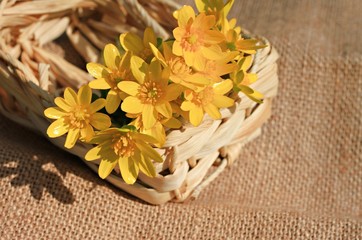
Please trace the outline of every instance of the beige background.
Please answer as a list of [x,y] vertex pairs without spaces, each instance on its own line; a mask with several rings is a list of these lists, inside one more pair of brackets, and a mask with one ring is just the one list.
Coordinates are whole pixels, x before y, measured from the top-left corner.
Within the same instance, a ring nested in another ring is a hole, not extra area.
[[267,37],[280,53],[279,68],[280,84],[278,97],[274,102],[273,116],[263,129],[263,135],[243,149],[237,162],[202,192],[198,199],[186,204],[169,203],[162,206],[150,206],[126,194],[104,182],[78,159],[57,149],[43,138],[19,126],[0,116],[0,235],[0,239],[92,239],[239,239],[243,238],[294,239],[362,239],[362,46],[360,42],[362,37],[362,5],[360,1],[346,0],[305,1],[289,0],[280,1],[266,0],[237,0],[231,16],[237,16],[241,25],[257,34]]

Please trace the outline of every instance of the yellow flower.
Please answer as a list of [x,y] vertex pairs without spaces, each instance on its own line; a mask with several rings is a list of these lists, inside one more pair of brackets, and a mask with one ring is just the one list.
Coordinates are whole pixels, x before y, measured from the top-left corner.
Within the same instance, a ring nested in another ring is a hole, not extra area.
[[151,51],[149,43],[156,45],[157,43],[157,39],[153,30],[153,29],[149,27],[145,29],[144,34],[143,40],[137,35],[133,33],[130,32],[121,34],[120,37],[120,42],[123,48],[128,51],[131,51],[133,54],[138,56],[147,61],[149,57],[152,56],[152,51]]
[[250,67],[251,67],[252,63],[252,58],[253,57],[250,56],[242,58],[238,61],[238,70],[231,74],[230,73],[230,78],[233,80],[234,84],[234,90],[243,92],[244,94],[252,100],[259,103],[262,103],[263,94],[250,88],[249,85],[256,81],[257,79],[257,74],[247,72]]
[[208,15],[214,15],[217,23],[222,25],[222,22],[227,16],[234,2],[234,0],[227,0],[225,4],[223,0],[195,0],[196,6],[199,12],[204,12]]
[[231,80],[227,79],[219,83],[215,83],[214,85],[206,87],[205,89],[200,92],[196,92],[191,90],[186,90],[184,94],[185,100],[181,105],[181,110],[189,112],[189,117],[190,121],[194,126],[198,126],[202,121],[204,116],[204,112],[208,113],[213,119],[219,119],[222,117],[219,109],[232,106],[234,104],[234,100],[223,95],[227,93],[232,89],[233,85]]
[[48,136],[52,138],[58,137],[68,133],[65,143],[65,148],[72,148],[79,138],[84,141],[90,141],[94,134],[94,128],[98,130],[102,130],[110,127],[111,123],[110,119],[107,115],[97,112],[105,106],[105,99],[98,99],[91,104],[92,90],[86,85],[79,89],[78,94],[74,92],[71,88],[66,88],[64,94],[64,98],[58,97],[55,100],[56,107],[47,108],[44,112],[45,116],[51,119],[57,119],[48,127],[47,132]]
[[225,37],[225,41],[221,44],[225,49],[229,49],[231,51],[236,51],[236,50],[242,53],[249,54],[255,54],[257,49],[265,48],[266,46],[267,45],[262,45],[259,40],[251,38],[245,38],[241,36],[241,31],[240,27],[235,27],[236,21],[237,20],[233,19],[229,21],[226,20],[221,31],[224,33]]
[[93,89],[102,89],[106,90],[109,89],[106,99],[106,111],[111,114],[115,112],[119,108],[121,101],[127,95],[117,88],[118,83],[123,80],[133,80],[132,75],[130,69],[130,62],[131,53],[126,51],[125,55],[121,56],[118,49],[112,44],[107,44],[104,49],[104,58],[105,66],[97,63],[88,63],[86,67],[87,67],[88,72],[97,79],[92,81],[88,85]]
[[169,73],[167,70],[162,70],[161,65],[158,61],[154,61],[149,65],[140,58],[134,55],[131,59],[131,68],[134,76],[138,82],[127,81],[123,81],[118,84],[118,87],[131,96],[126,97],[122,103],[121,108],[124,112],[132,114],[142,114],[143,125],[147,130],[153,127],[157,120],[158,112],[166,118],[172,118],[172,108],[169,102],[177,98],[181,92],[180,86],[173,83],[168,85]]
[[88,151],[84,158],[88,161],[91,161],[101,159],[98,171],[99,176],[103,179],[107,177],[118,164],[123,180],[128,184],[133,184],[136,180],[140,171],[150,177],[156,176],[155,168],[152,161],[153,160],[157,162],[163,162],[162,157],[147,143],[157,143],[157,141],[152,137],[135,131],[134,127],[128,126],[127,127],[117,128],[111,128],[100,132],[93,138],[92,143],[99,144]]
[[196,17],[194,10],[189,6],[185,6],[177,11],[175,15],[178,21],[178,27],[173,30],[173,34],[175,39],[172,50],[175,55],[184,57],[186,64],[190,66],[194,66],[194,63],[200,59],[205,58],[209,58],[215,55],[214,52],[215,45],[219,43],[224,40],[224,35],[218,31],[210,29],[215,26],[215,16],[206,16],[205,13],[201,13]]
[[173,82],[194,90],[209,84],[211,82],[206,78],[202,75],[196,72],[189,66],[185,62],[184,58],[173,54],[168,42],[163,42],[162,46],[163,54],[152,44],[150,44],[152,50],[155,56],[162,64],[166,68],[170,69],[170,74],[169,79]]

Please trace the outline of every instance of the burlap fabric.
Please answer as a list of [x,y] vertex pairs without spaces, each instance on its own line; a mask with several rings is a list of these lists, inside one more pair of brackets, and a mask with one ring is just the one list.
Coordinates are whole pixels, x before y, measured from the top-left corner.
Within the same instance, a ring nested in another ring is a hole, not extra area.
[[279,95],[274,101],[273,117],[263,129],[263,135],[243,149],[238,160],[207,188],[202,192],[197,200],[184,204],[169,203],[162,206],[150,206],[128,195],[101,180],[77,158],[59,150],[44,139],[0,116],[0,239],[245,239],[362,239],[362,45],[360,41],[362,37],[362,3],[353,0],[323,1],[282,1],[264,0],[260,1],[238,0],[232,13],[243,26],[269,38],[280,52],[279,71],[280,80]]

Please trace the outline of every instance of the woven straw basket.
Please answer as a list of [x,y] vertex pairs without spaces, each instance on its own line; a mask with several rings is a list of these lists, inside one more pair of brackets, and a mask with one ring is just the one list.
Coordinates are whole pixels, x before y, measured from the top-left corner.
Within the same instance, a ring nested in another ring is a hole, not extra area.
[[[113,43],[120,33],[129,31],[141,34],[146,26],[151,26],[160,37],[167,38],[176,24],[171,12],[180,6],[170,0],[77,0],[71,1],[55,0],[22,1],[2,0],[0,4],[0,109],[3,115],[20,124],[46,135],[46,130],[50,123],[43,113],[45,109],[53,105],[53,99],[61,94],[66,86],[76,89],[93,79],[85,70],[85,62],[98,62],[101,49],[108,43]],[[264,38],[259,39],[269,46],[258,51],[254,58],[250,72],[258,73],[258,80],[251,86],[265,95],[264,104],[257,104],[240,93],[240,100],[231,109],[222,109],[223,120],[213,120],[206,117],[201,125],[196,127],[186,124],[180,129],[168,132],[166,144],[161,149],[157,149],[165,161],[161,164],[156,164],[157,177],[151,178],[141,173],[136,183],[132,186],[124,183],[119,173],[114,172],[106,179],[116,186],[152,204],[160,204],[171,200],[181,202],[194,197],[236,159],[242,146],[259,135],[261,126],[271,114],[271,99],[276,95],[278,82],[276,61],[279,55]],[[91,146],[79,142],[71,150],[63,148],[64,138],[48,139],[59,147],[82,158]],[[99,162],[85,162],[91,168],[97,172]]]

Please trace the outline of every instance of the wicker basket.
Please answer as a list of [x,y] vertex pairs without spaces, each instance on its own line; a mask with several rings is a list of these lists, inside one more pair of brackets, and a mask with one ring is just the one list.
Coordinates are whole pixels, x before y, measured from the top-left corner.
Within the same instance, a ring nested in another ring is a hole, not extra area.
[[[158,35],[167,38],[170,31],[176,24],[171,12],[178,7],[175,2],[168,0],[129,0],[125,1],[97,0],[76,0],[72,1],[54,0],[23,1],[3,0],[0,4],[0,109],[3,114],[14,121],[45,135],[50,122],[43,114],[45,108],[53,105],[53,100],[67,87],[77,88],[93,79],[85,71],[85,62],[97,62],[102,48],[109,42],[113,42],[120,33],[127,31],[141,33],[146,26],[152,26]],[[127,185],[115,171],[106,179],[118,187],[152,204],[160,204],[171,200],[181,202],[194,197],[236,159],[243,145],[259,135],[261,126],[271,114],[271,99],[276,95],[278,82],[276,61],[279,55],[265,39],[261,39],[268,47],[257,51],[250,71],[258,74],[258,81],[251,86],[265,95],[264,104],[257,104],[240,93],[240,101],[231,108],[222,110],[223,120],[204,119],[201,125],[196,127],[186,124],[180,129],[168,132],[166,144],[161,149],[157,149],[165,159],[164,163],[156,165],[157,177],[151,178],[141,173],[135,185]],[[82,158],[91,146],[79,143],[71,150],[63,148],[64,138],[48,139],[59,147]],[[84,162],[96,172],[98,168],[97,162]]]

